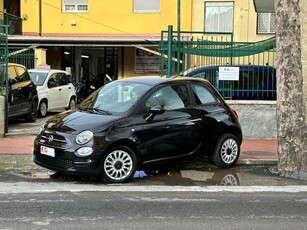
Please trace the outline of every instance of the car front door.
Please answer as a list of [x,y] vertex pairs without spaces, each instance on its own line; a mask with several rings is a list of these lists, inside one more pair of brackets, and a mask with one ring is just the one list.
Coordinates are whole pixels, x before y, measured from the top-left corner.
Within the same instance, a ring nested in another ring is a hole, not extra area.
[[147,117],[144,126],[143,141],[145,148],[143,159],[145,161],[154,161],[158,159],[170,158],[189,154],[197,150],[201,143],[201,132],[202,122],[199,110],[196,108],[191,106],[188,90],[188,86],[185,84],[175,84],[173,85],[165,86],[156,90],[145,102],[145,109],[149,110],[155,106],[160,106],[165,111],[161,114],[156,114],[152,118]]
[[62,102],[62,89],[60,85],[60,75],[57,73],[52,73],[48,80],[47,85],[48,89],[48,109],[50,109],[50,110],[59,108]]
[[24,113],[26,113],[29,109],[31,107],[32,99],[32,95],[31,95],[34,88],[34,86],[27,71],[24,67],[20,66],[15,66],[15,69],[17,74],[16,78],[18,82],[17,84],[18,88],[18,94],[20,95],[19,99],[21,107],[21,111]]
[[9,116],[14,115],[16,115],[21,112],[21,108],[22,96],[21,90],[18,86],[18,82],[16,78],[17,76],[17,74],[14,66],[8,66],[8,73],[9,91]]
[[66,107],[68,107],[70,99],[70,96],[73,89],[71,84],[69,84],[69,80],[68,76],[64,73],[59,73],[60,85],[60,92],[62,96],[61,99],[61,104],[59,106],[63,108]]

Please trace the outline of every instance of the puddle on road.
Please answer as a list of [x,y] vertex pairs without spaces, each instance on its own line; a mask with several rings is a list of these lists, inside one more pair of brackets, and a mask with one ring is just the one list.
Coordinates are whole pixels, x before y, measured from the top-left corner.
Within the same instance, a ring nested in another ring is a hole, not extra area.
[[[182,161],[175,164],[168,164],[169,168],[157,169],[152,169],[140,170],[136,172],[131,183],[135,185],[160,185],[209,186],[213,185],[230,186],[276,186],[299,185],[307,185],[307,180],[301,180],[289,179],[278,176],[276,172],[276,166],[272,165],[243,166],[239,166],[229,169],[221,169],[210,164],[206,158],[191,159],[193,160]],[[102,184],[102,182],[96,178],[91,178],[72,176],[66,175],[45,169],[34,164],[32,160],[32,156],[28,155],[20,156],[12,155],[10,156],[0,156],[0,180],[13,182],[18,181],[45,182],[50,181],[64,183],[68,182],[81,183],[92,183]]]

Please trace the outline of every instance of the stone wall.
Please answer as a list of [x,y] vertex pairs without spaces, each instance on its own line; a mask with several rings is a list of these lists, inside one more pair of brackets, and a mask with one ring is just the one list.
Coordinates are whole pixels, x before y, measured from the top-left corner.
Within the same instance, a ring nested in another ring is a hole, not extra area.
[[239,118],[240,123],[243,131],[243,139],[277,139],[277,133],[276,110],[276,101],[227,101],[231,108],[237,111]]
[[[274,101],[271,102],[267,101],[227,101],[231,108],[237,111],[243,132],[244,139],[276,139],[277,137],[276,110],[276,102]],[[5,99],[3,96],[0,96],[0,138],[4,136],[4,127]],[[37,124],[38,122],[34,123]]]

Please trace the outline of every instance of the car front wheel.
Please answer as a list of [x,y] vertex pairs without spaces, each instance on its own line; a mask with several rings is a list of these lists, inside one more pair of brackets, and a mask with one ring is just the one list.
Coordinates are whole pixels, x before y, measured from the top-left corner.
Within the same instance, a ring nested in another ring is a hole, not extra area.
[[239,157],[240,153],[240,147],[238,139],[232,134],[228,133],[224,133],[226,134],[221,135],[217,142],[212,158],[213,163],[218,166],[220,167],[224,167],[225,168],[233,166],[237,161]]
[[129,181],[133,176],[136,170],[136,162],[137,162],[135,153],[128,147],[126,146],[118,146],[116,147],[111,149],[106,155],[103,159],[102,164],[102,178],[105,182],[118,183]]
[[70,100],[68,109],[75,109],[76,107],[76,101],[74,97],[73,96]]

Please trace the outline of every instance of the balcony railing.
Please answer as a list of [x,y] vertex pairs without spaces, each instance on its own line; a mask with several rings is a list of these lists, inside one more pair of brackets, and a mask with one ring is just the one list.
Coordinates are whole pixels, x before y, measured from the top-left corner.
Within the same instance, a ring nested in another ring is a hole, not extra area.
[[[6,13],[0,11],[0,25],[9,25],[8,34],[9,35],[22,35],[22,18]],[[0,33],[4,33],[3,28],[0,28],[1,29]]]

